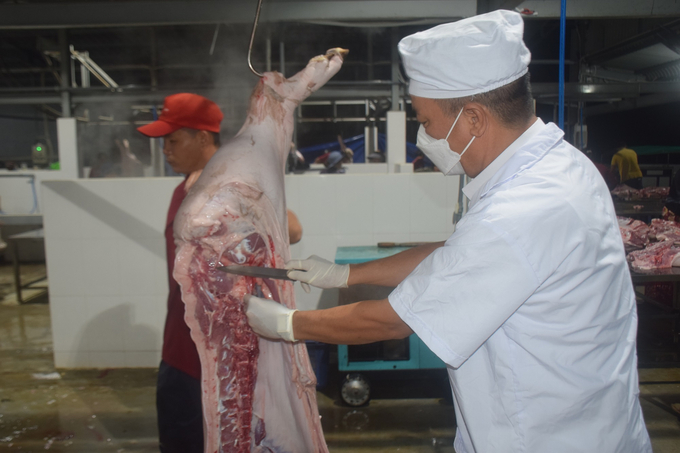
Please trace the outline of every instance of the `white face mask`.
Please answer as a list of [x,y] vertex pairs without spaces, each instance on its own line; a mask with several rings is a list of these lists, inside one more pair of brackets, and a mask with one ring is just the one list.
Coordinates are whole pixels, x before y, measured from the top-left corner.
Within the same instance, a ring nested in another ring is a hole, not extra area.
[[465,153],[476,137],[473,137],[462,152],[458,153],[450,149],[448,138],[462,113],[461,109],[445,139],[435,139],[427,134],[423,125],[420,126],[417,136],[417,146],[439,169],[444,175],[463,175],[465,172],[460,162],[461,156]]

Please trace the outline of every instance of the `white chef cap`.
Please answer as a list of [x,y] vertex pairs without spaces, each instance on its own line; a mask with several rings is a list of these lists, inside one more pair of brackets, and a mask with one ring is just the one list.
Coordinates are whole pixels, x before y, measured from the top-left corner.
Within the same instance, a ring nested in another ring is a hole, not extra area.
[[531,55],[523,41],[523,20],[519,13],[505,10],[499,10],[441,25],[403,38],[398,46],[406,72],[410,79],[409,93],[416,96],[434,99],[459,98],[490,91],[515,81],[527,73]]

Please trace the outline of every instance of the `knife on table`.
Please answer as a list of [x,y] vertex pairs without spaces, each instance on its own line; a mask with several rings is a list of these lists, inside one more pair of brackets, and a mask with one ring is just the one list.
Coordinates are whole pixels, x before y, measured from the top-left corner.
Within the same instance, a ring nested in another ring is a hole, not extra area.
[[294,279],[289,278],[287,274],[288,270],[287,269],[269,268],[254,266],[231,265],[218,267],[216,269],[224,272],[238,275],[254,277],[295,281]]

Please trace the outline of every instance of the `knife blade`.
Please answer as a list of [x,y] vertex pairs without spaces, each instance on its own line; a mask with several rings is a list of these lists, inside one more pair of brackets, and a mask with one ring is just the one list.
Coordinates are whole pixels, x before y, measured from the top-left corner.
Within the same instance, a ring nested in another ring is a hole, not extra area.
[[263,278],[279,279],[295,281],[287,276],[288,269],[269,268],[254,266],[231,265],[218,267],[216,269],[224,272],[239,275]]

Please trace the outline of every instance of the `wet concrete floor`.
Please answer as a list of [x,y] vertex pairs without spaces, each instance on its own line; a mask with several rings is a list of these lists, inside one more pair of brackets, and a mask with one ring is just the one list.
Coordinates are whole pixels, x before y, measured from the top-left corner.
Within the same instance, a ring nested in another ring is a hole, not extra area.
[[[3,265],[0,269],[0,297],[5,293],[5,299],[0,301],[0,452],[158,452],[155,406],[156,369],[68,370],[54,370],[49,310],[46,298],[39,298],[28,304],[17,306],[8,293],[5,276],[9,270]],[[397,452],[414,453],[437,452],[453,452],[452,444],[455,431],[455,418],[453,408],[444,397],[446,387],[442,374],[404,375],[397,381],[375,381],[373,398],[367,406],[358,408],[347,407],[340,404],[337,389],[341,375],[331,372],[327,384],[318,394],[323,427],[331,453],[355,452],[360,453]],[[646,422],[657,453],[680,452],[680,420],[671,405],[680,403],[680,368],[641,370],[641,397]]]

